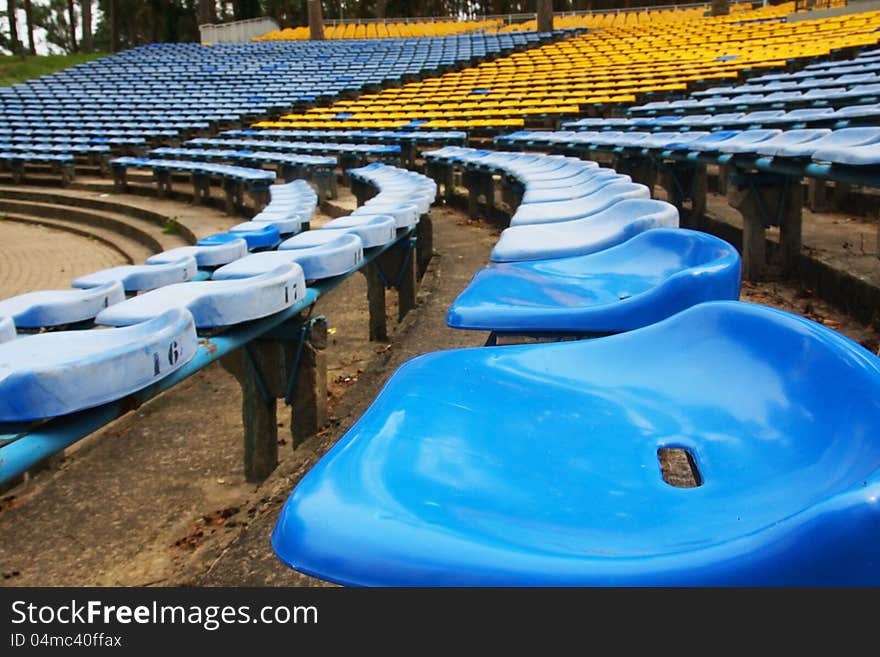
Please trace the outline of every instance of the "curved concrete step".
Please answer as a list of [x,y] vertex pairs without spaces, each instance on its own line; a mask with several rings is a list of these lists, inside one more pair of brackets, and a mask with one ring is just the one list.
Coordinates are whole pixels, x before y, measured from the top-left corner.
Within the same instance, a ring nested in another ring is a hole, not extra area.
[[115,231],[93,226],[85,226],[79,222],[13,213],[3,213],[1,222],[15,222],[42,226],[93,239],[120,254],[127,264],[140,264],[154,252],[139,242],[130,239]]
[[119,201],[111,196],[104,197],[88,196],[71,189],[53,190],[35,189],[25,186],[0,187],[0,198],[68,206],[79,208],[86,208],[123,215],[144,221],[164,229],[168,218],[165,214]]
[[204,205],[191,204],[191,195],[162,199],[147,193],[116,193],[111,180],[94,177],[85,178],[66,188],[55,187],[50,190],[43,186],[25,185],[0,185],[0,197],[49,203],[80,208],[86,207],[140,219],[162,230],[172,224],[183,244],[194,244],[199,238],[224,231],[241,222],[241,218],[227,215],[223,209]]
[[53,220],[89,232],[102,231],[101,236],[112,241],[114,233],[119,236],[120,246],[127,243],[124,249],[138,256],[144,254],[148,255],[189,243],[180,234],[164,233],[162,227],[148,221],[117,212],[87,208],[71,203],[65,204],[13,199],[2,197],[0,201],[0,213],[33,218],[37,220]]

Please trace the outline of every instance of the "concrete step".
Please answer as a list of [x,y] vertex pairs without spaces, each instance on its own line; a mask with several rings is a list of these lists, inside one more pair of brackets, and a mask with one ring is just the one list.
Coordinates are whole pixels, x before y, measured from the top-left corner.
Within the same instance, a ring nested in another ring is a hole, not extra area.
[[93,239],[120,254],[127,264],[140,264],[154,252],[146,248],[140,243],[119,234],[114,231],[93,226],[86,228],[81,223],[16,213],[4,213],[0,221],[21,223],[42,226]]
[[[120,201],[109,194],[87,195],[68,189],[46,191],[42,189],[36,190],[21,186],[16,187],[0,187],[0,196],[5,199],[36,203],[45,203],[81,209],[85,208],[115,215],[121,215],[125,218],[130,218],[146,232],[153,234],[157,228],[163,231],[167,228],[169,218],[166,214]],[[184,231],[181,238],[187,243],[192,243],[197,239]],[[156,238],[161,242],[163,232]]]
[[68,188],[61,188],[56,185],[51,189],[34,185],[0,185],[0,197],[50,203],[106,211],[142,220],[162,230],[171,223],[177,228],[179,238],[190,244],[207,235],[218,232],[222,232],[245,219],[226,215],[222,209],[190,203],[191,195],[184,198],[159,199],[149,193],[131,193],[119,194],[114,192],[112,182],[103,178],[94,177],[80,179]]
[[40,224],[95,238],[113,247],[133,263],[140,263],[154,253],[191,243],[179,234],[163,232],[163,228],[155,223],[119,212],[77,206],[74,199],[68,204],[40,201],[9,198],[4,194],[0,201],[0,211],[10,219]]

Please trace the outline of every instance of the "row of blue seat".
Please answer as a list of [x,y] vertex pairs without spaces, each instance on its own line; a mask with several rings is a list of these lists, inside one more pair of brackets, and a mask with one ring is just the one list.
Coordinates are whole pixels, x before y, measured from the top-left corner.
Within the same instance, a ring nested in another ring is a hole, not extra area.
[[647,150],[713,152],[811,160],[851,166],[872,166],[880,164],[880,128],[874,127],[835,129],[799,129],[793,130],[767,129],[672,132],[523,132],[497,137],[498,143],[519,143],[549,146],[553,145],[635,148]]
[[851,59],[832,61],[823,60],[809,64],[802,70],[794,72],[790,71],[765,74],[751,78],[751,82],[772,82],[782,80],[796,80],[808,78],[829,77],[850,74],[858,74],[877,71],[877,66],[880,62],[880,57],[873,53],[878,52],[868,50]]
[[694,91],[684,98],[669,100],[660,100],[629,107],[627,113],[631,116],[655,116],[661,113],[684,115],[703,111],[713,113],[735,110],[776,109],[794,109],[808,107],[824,107],[876,103],[880,96],[880,62],[862,60],[846,65],[818,62],[797,73],[771,74],[753,78],[743,84],[708,88]]
[[880,83],[858,84],[851,87],[841,86],[812,88],[806,91],[778,91],[766,94],[756,93],[746,93],[730,96],[712,96],[698,100],[694,98],[666,101],[656,101],[629,108],[628,113],[632,115],[655,113],[659,111],[684,112],[700,110],[712,111],[725,108],[780,107],[792,109],[800,105],[807,105],[815,107],[831,105],[837,106],[854,102],[876,103],[880,97]]
[[197,138],[186,141],[183,146],[208,147],[223,147],[262,150],[281,151],[323,155],[367,157],[400,157],[400,145],[360,143],[332,143],[270,140],[264,139],[237,139],[229,137],[226,138]]
[[55,144],[62,145],[102,145],[133,146],[142,147],[146,145],[146,139],[139,137],[113,137],[46,135],[12,134],[8,133],[0,133],[0,141],[7,143]]
[[[590,255],[491,265],[479,272],[450,308],[451,325],[473,318],[481,329],[536,326],[536,316],[567,333],[604,327],[615,335],[571,342],[455,350],[428,354],[409,361],[396,372],[364,414],[300,481],[286,502],[272,534],[273,549],[283,562],[306,574],[347,585],[414,586],[584,586],[876,584],[880,578],[874,554],[880,533],[872,520],[880,487],[876,433],[880,425],[880,360],[843,336],[814,322],[770,308],[735,301],[739,294],[738,257],[730,244],[695,231],[653,227]],[[590,162],[574,174],[571,162],[559,157],[445,149],[425,157],[460,167],[515,174],[528,195],[555,170],[557,188],[585,184],[602,173]],[[574,321],[564,312],[581,304],[612,316],[653,288],[673,288],[657,305],[668,310],[629,324],[598,323],[586,312]],[[664,451],[685,452],[695,487],[684,491],[665,476]],[[588,232],[591,218],[543,223],[536,228],[563,230],[557,242],[564,246],[575,222]],[[707,296],[676,305],[703,285]],[[843,475],[828,462],[854,463]],[[693,267],[696,280],[677,275]]]
[[60,144],[32,142],[6,141],[0,138],[0,151],[9,152],[32,153],[47,153],[76,155],[89,154],[97,154],[108,155],[112,152],[110,146],[103,144],[81,143],[64,143]]
[[[270,187],[271,203],[251,220],[224,233],[207,236],[192,246],[175,248],[149,257],[144,264],[115,267],[78,278],[70,290],[32,292],[0,302],[3,332],[8,339],[10,318],[17,328],[31,330],[89,323],[106,326],[132,327],[132,331],[100,331],[100,341],[93,330],[58,330],[36,336],[24,336],[4,345],[2,359],[11,374],[0,381],[0,422],[17,422],[64,414],[117,399],[172,372],[195,353],[195,331],[221,328],[271,315],[306,300],[306,281],[318,281],[348,274],[363,264],[364,250],[384,247],[410,232],[433,201],[436,188],[431,179],[387,165],[371,165],[362,173],[380,187],[379,195],[350,216],[332,220],[319,229],[300,231],[317,205],[317,195],[304,180]],[[112,375],[93,382],[82,373],[96,368],[112,370]],[[32,354],[29,344],[42,355],[34,362],[15,354]],[[165,347],[157,348],[158,342],[143,343],[144,335],[152,335]]]
[[62,185],[67,185],[75,177],[75,165],[74,156],[66,152],[62,153],[10,150],[0,149],[0,170],[9,171],[12,175],[14,182],[23,182],[27,168],[36,165],[47,165],[60,175]]
[[123,172],[129,167],[149,169],[155,171],[195,173],[205,175],[218,175],[231,180],[245,183],[259,190],[266,189],[275,180],[276,176],[274,172],[261,169],[257,169],[240,166],[234,166],[198,161],[164,159],[156,158],[123,157],[113,159],[110,164],[114,171]]
[[784,79],[761,82],[750,81],[745,84],[722,87],[713,87],[703,90],[696,90],[690,94],[692,98],[719,96],[734,94],[797,91],[826,87],[852,87],[856,85],[870,84],[880,81],[880,77],[877,73],[880,69],[880,63],[874,65],[862,67],[864,72],[856,73],[849,73],[824,77],[805,77],[797,79],[784,78]]
[[319,168],[335,168],[337,164],[336,158],[296,153],[278,152],[274,150],[247,150],[192,148],[179,148],[161,147],[149,151],[148,155],[164,158],[194,159],[203,162],[226,161],[264,163],[276,165],[286,165],[298,167]]
[[208,130],[211,126],[210,122],[204,121],[150,121],[144,120],[120,121],[100,119],[96,120],[76,121],[65,119],[48,118],[35,116],[30,118],[18,121],[9,121],[6,125],[13,130],[20,131],[31,129],[52,128],[66,130],[88,128],[110,130],[129,130],[152,131],[168,130],[173,135],[178,135],[181,131],[192,130]]
[[562,129],[606,130],[628,128],[642,129],[651,128],[661,129],[703,127],[712,129],[741,127],[794,126],[804,125],[843,128],[855,123],[874,124],[880,119],[880,103],[865,103],[867,104],[849,105],[838,108],[805,108],[790,110],[763,110],[748,112],[727,112],[708,114],[671,115],[631,118],[587,118],[562,123]]
[[164,110],[169,101],[187,102],[194,111],[207,106],[217,111],[225,104],[224,119],[293,106],[296,102],[313,102],[319,97],[329,99],[345,91],[360,91],[364,86],[399,79],[406,75],[420,75],[427,71],[504,53],[541,39],[538,35],[497,38],[486,34],[467,38],[456,36],[425,40],[417,44],[403,40],[371,40],[353,44],[276,43],[187,47],[183,44],[157,44],[132,50],[0,90],[0,111],[46,114],[35,118],[47,120],[49,113],[83,104],[86,110],[97,109],[88,104],[114,98],[116,111]]
[[315,141],[326,143],[344,142],[363,143],[380,143],[396,145],[412,143],[426,145],[466,145],[467,135],[466,131],[435,129],[407,130],[329,130],[250,128],[252,129],[232,130],[221,132],[220,136],[236,138],[271,139],[289,139]]
[[[289,110],[298,104],[332,100],[345,92],[352,92],[449,66],[470,63],[545,40],[553,35],[525,34],[500,38],[492,35],[452,36],[415,42],[410,40],[372,40],[356,43],[264,43],[233,45],[154,44],[84,64],[71,69],[0,89],[0,121],[15,137],[50,129],[53,136],[99,136],[132,137],[154,142],[206,132],[230,124],[254,121],[276,110]],[[61,149],[53,147],[50,152],[61,154]],[[42,146],[27,152],[45,150]]]
[[149,94],[121,99],[122,103],[108,103],[106,93],[96,93],[92,95],[68,96],[58,99],[51,97],[14,100],[8,98],[2,107],[2,113],[7,116],[22,112],[47,111],[52,110],[74,116],[96,113],[104,113],[110,116],[123,116],[131,114],[140,114],[152,117],[191,115],[208,118],[217,116],[262,113],[273,108],[273,104],[261,103],[233,103],[214,98],[212,104],[208,106],[189,96],[183,96],[159,94]]
[[179,130],[158,129],[85,127],[65,123],[63,127],[19,128],[0,128],[0,136],[7,138],[18,136],[23,138],[40,137],[50,137],[61,138],[66,141],[74,140],[82,137],[100,139],[111,139],[115,138],[152,140],[157,139],[174,139],[179,137]]
[[[678,211],[666,202],[633,196],[629,190],[648,190],[609,169],[563,157],[498,151],[489,153],[468,149],[444,149],[426,153],[428,160],[442,160],[456,166],[514,176],[523,187],[519,204],[491,254],[492,265],[481,271],[451,306],[447,320],[451,327],[495,331],[602,333],[634,329],[703,300],[739,297],[739,258],[734,249],[719,239],[694,231],[665,229],[678,226]],[[569,209],[578,208],[574,217]]]

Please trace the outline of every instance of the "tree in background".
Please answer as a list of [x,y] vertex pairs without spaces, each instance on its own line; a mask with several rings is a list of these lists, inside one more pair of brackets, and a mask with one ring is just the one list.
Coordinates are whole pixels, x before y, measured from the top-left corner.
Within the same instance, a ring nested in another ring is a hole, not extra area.
[[80,4],[81,10],[82,35],[80,44],[82,52],[91,52],[93,49],[92,22],[92,0],[81,0]]
[[553,14],[553,4],[552,0],[536,0],[537,32],[552,32],[554,23]]
[[23,55],[20,41],[18,37],[16,10],[17,10],[15,0],[7,0],[7,14],[9,26],[9,34],[4,45],[8,49],[14,54]]
[[728,15],[730,12],[730,0],[712,0],[711,5],[711,13],[713,16]]
[[94,47],[98,50],[103,50],[113,52],[155,42],[173,43],[180,42],[196,42],[200,39],[198,30],[200,6],[198,0],[96,0],[99,13],[94,36]]
[[31,0],[24,0],[24,5],[26,20],[26,27],[28,39],[28,50],[30,55],[34,56],[37,54],[36,49],[34,31],[34,27],[33,10]]
[[[81,49],[86,52],[94,50],[113,52],[152,42],[199,41],[198,25],[266,16],[275,20],[281,28],[309,25],[309,8],[313,7],[322,17],[350,19],[384,17],[391,19],[405,17],[449,17],[455,19],[473,18],[484,15],[535,14],[538,6],[551,5],[553,11],[611,10],[633,6],[659,6],[675,4],[673,0],[332,0],[7,0],[6,17],[18,10],[19,24],[27,24],[27,50],[35,53],[34,30],[40,30],[39,38],[51,44],[53,50],[68,53]],[[25,53],[17,25],[0,26],[0,51]],[[712,13],[724,13],[730,5],[730,0],[712,0]]]
[[260,2],[260,0],[233,0],[233,12],[234,20],[242,20],[254,18],[264,15]]
[[307,13],[304,7],[304,3],[298,0],[264,0],[265,16],[273,18],[281,28],[289,28],[301,25],[307,23]]
[[34,26],[45,30],[45,40],[51,45],[65,53],[73,52],[70,38],[71,34],[67,0],[50,0],[46,2],[32,2],[32,9]]
[[308,21],[310,32],[310,39],[315,40],[324,40],[324,29],[322,7],[321,0],[307,0],[308,8]]
[[214,0],[199,0],[199,24],[213,24],[217,22],[217,15],[216,4]]
[[70,39],[70,52],[77,52],[78,50],[76,35],[76,17],[74,0],[67,0],[69,37]]

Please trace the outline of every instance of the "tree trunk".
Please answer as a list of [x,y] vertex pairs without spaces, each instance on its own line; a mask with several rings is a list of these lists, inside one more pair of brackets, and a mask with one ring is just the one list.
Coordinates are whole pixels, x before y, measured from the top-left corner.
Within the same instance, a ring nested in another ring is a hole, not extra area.
[[82,30],[81,47],[84,52],[91,52],[93,49],[92,22],[92,0],[81,0],[81,12]]
[[7,0],[7,6],[10,29],[10,46],[13,55],[19,55],[24,56],[18,37],[16,15],[16,7],[15,0]]
[[76,18],[74,4],[74,0],[67,0],[70,37],[70,52],[75,54],[78,50],[76,36]]
[[216,7],[214,0],[199,0],[199,25],[208,24],[213,24],[217,23]]
[[537,4],[537,32],[551,32],[553,29],[553,5],[552,0],[536,0]]
[[730,0],[712,0],[711,5],[711,16],[717,16],[728,15],[730,12]]
[[376,0],[375,7],[375,12],[376,18],[384,19],[386,16],[386,8],[387,0]]
[[35,56],[36,52],[34,34],[33,12],[32,9],[31,0],[24,0],[26,19],[26,25],[28,40],[28,47],[30,55]]
[[113,54],[119,51],[119,15],[117,4],[119,0],[108,0],[109,14],[108,20],[110,28],[110,49]]
[[308,6],[308,13],[310,36],[311,40],[324,40],[324,27],[321,0],[307,0]]
[[291,28],[294,24],[294,13],[291,0],[282,0],[282,9],[283,15],[282,22],[280,22],[280,27],[285,28]]

